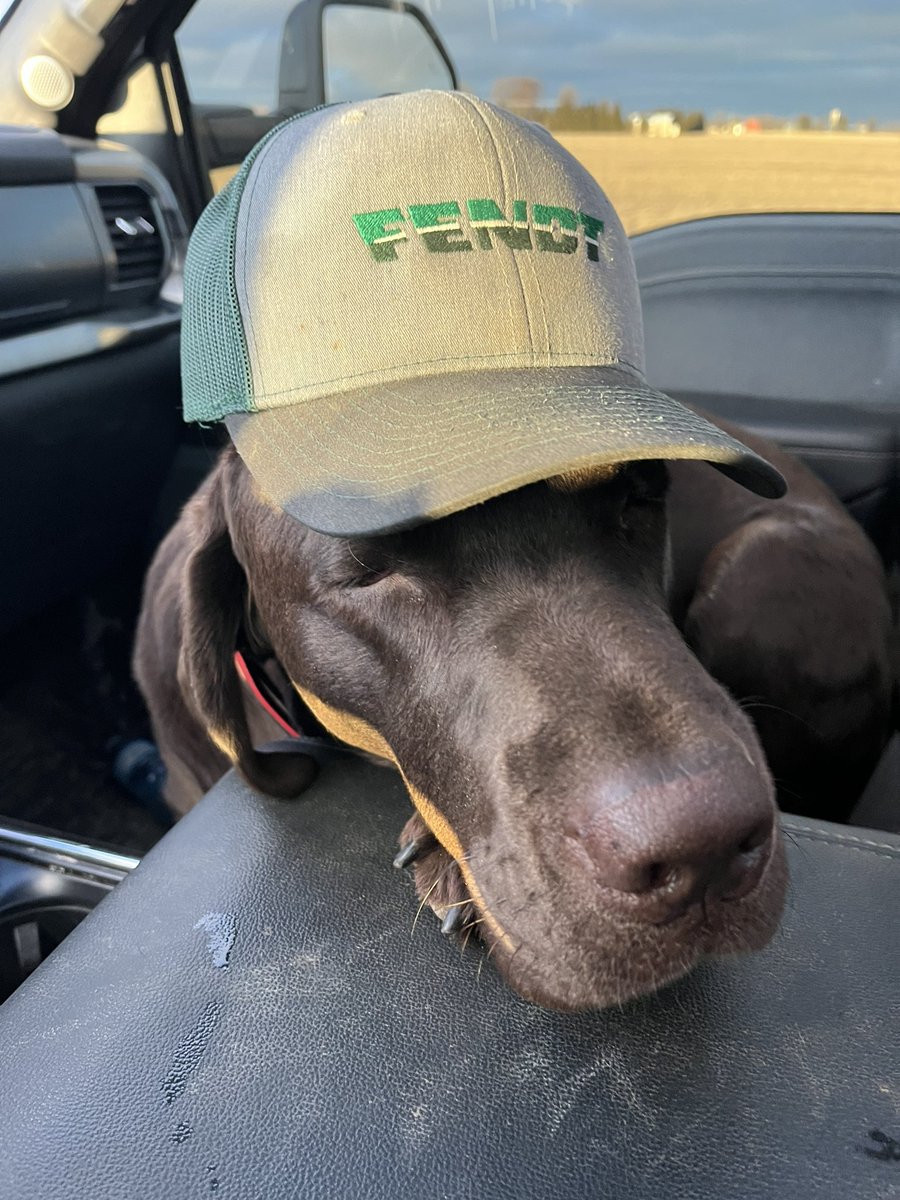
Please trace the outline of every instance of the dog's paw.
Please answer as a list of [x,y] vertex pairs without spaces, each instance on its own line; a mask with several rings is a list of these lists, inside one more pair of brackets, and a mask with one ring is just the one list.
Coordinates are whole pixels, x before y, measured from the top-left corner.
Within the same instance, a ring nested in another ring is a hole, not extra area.
[[442,933],[477,933],[480,925],[466,885],[456,862],[437,841],[417,812],[406,823],[399,839],[400,851],[394,860],[395,868],[411,868],[417,894],[422,904],[431,908],[440,921]]

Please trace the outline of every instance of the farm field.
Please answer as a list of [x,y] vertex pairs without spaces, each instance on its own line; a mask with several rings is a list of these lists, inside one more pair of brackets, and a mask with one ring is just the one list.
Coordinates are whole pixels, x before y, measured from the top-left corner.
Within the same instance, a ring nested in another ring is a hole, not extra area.
[[689,219],[736,213],[785,211],[900,212],[900,134],[771,133],[742,136],[693,135],[670,139],[622,134],[572,134],[555,135],[602,184],[630,235]]
[[[557,139],[584,164],[608,194],[630,235],[675,223],[710,216],[756,212],[900,212],[900,134],[781,133],[755,134],[741,137],[699,134],[670,139],[622,134],[560,133]],[[225,185],[238,168],[233,166],[211,171],[211,181],[216,191]]]

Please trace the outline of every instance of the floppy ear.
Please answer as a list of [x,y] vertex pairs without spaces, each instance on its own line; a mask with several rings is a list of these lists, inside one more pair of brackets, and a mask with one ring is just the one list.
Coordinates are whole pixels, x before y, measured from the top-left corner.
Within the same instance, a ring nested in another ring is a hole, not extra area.
[[845,821],[888,739],[891,672],[888,653],[890,618],[879,562],[846,526],[783,501],[780,510],[747,521],[714,546],[702,567],[684,623],[684,636],[706,669],[744,703],[755,724],[770,767],[789,811]]
[[244,696],[233,659],[247,604],[247,582],[233,551],[223,495],[223,476],[229,461],[225,457],[194,502],[190,513],[192,549],[183,575],[181,624],[182,642],[178,668],[179,685],[210,739],[252,787],[268,795],[284,798],[297,796],[314,778],[317,768],[313,759],[303,754],[261,753],[253,748],[244,705]]

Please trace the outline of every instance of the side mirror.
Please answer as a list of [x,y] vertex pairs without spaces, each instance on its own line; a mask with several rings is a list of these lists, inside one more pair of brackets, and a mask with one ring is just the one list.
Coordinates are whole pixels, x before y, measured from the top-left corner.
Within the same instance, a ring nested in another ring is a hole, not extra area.
[[323,103],[359,99],[420,88],[456,88],[458,84],[453,64],[428,18],[414,4],[387,0],[299,0],[286,19],[281,43],[278,110],[283,114],[307,110]]

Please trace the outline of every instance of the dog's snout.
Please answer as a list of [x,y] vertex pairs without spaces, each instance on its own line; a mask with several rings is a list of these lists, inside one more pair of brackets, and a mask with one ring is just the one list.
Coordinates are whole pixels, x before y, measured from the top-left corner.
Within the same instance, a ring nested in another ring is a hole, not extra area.
[[731,902],[749,894],[761,879],[774,844],[775,808],[765,778],[743,770],[735,780],[721,769],[633,789],[611,806],[598,802],[567,823],[566,831],[587,857],[597,884],[627,897],[629,913],[652,924],[668,924],[696,905],[714,900]]

